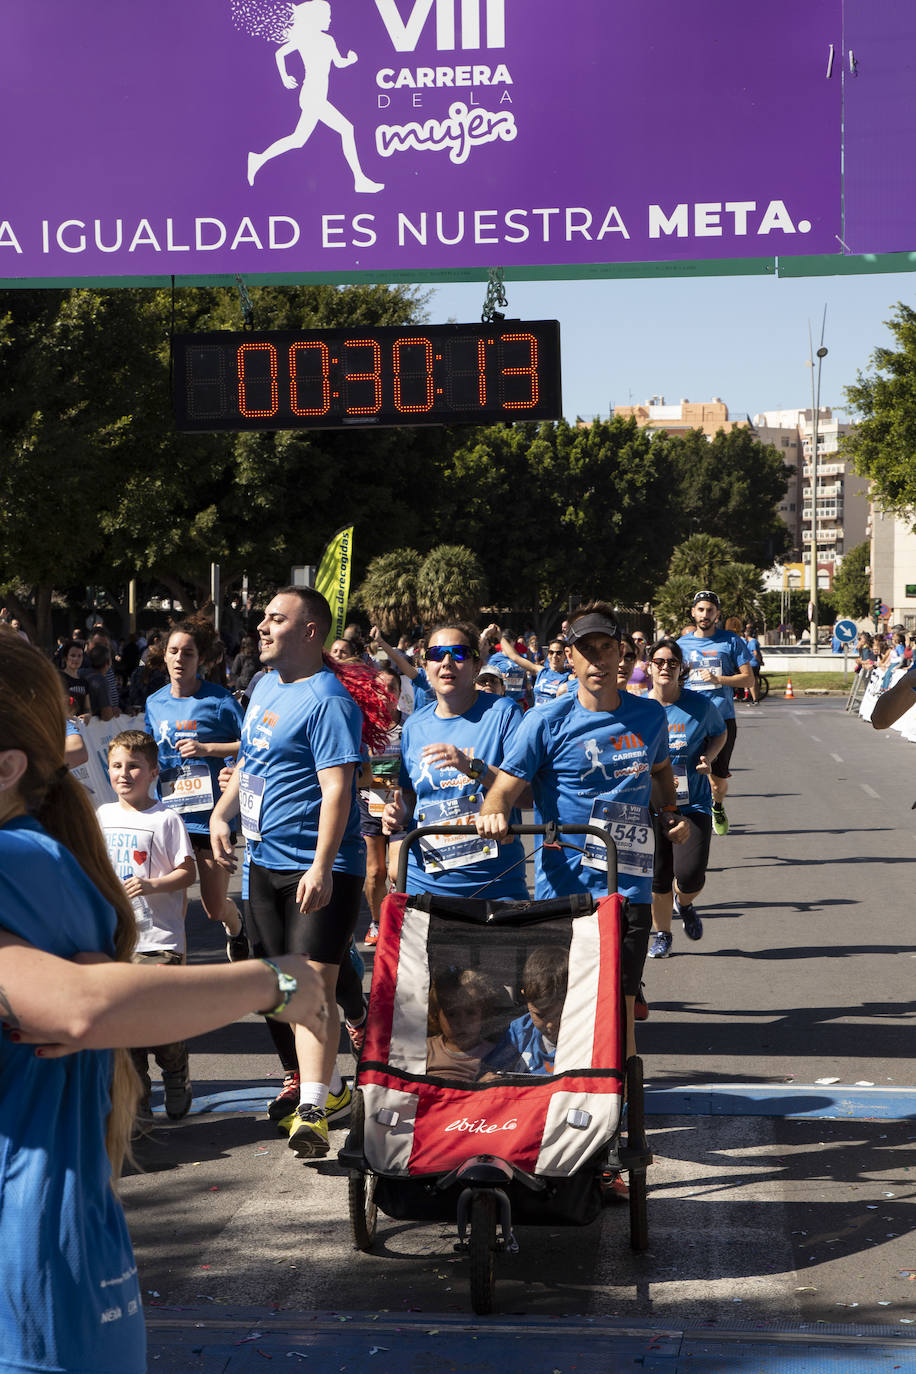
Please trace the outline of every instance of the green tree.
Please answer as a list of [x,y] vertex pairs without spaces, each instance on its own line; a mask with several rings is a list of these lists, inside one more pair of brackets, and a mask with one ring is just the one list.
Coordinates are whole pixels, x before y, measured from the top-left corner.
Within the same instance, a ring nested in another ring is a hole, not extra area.
[[789,470],[774,447],[760,443],[750,428],[740,427],[727,432],[720,430],[710,442],[699,429],[671,438],[672,457],[677,475],[680,538],[700,533],[722,537],[734,547],[736,559],[766,569],[790,548],[791,536],[777,509],[787,489]]
[[858,473],[872,480],[872,493],[886,509],[912,516],[916,511],[916,317],[916,310],[898,301],[893,318],[886,323],[897,344],[897,348],[877,347],[870,358],[872,371],[857,373],[856,383],[845,388],[845,394],[857,418],[855,429],[841,439],[841,452],[851,458]]
[[385,636],[415,623],[419,615],[417,601],[417,582],[422,557],[415,548],[397,548],[375,557],[369,564],[364,578],[351,600],[353,607],[364,611],[371,623],[377,624]]
[[465,546],[442,544],[431,550],[421,562],[417,576],[417,599],[420,615],[427,624],[453,617],[457,619],[474,620],[487,599],[487,585],[482,565],[474,552]]
[[680,544],[672,556],[669,567],[669,577],[654,597],[653,608],[657,618],[667,633],[678,633],[689,622],[693,597],[699,590],[711,590],[719,596],[724,617],[759,618],[763,590],[762,573],[754,565],[736,560],[734,546],[724,538],[703,534],[695,534]]
[[759,620],[761,616],[761,599],[764,592],[763,577],[760,569],[749,563],[734,562],[723,568],[718,586],[718,591],[725,616],[738,618],[743,622],[749,619],[753,621]]
[[454,529],[470,547],[481,552],[494,607],[540,611],[545,624],[568,600],[600,595],[627,607],[644,602],[663,575],[674,544],[675,493],[668,440],[639,429],[634,422],[615,419],[583,428],[559,424],[496,426],[471,432],[456,450],[444,475],[440,503],[434,522],[440,530]]
[[694,590],[718,590],[721,571],[736,560],[736,548],[724,538],[707,534],[693,534],[675,549],[669,565],[669,577],[683,575],[693,579]]
[[833,591],[839,615],[860,619],[868,614],[870,606],[870,578],[869,574],[870,548],[868,541],[864,541],[849,551],[845,556],[841,566],[834,577]]
[[[83,582],[119,589],[133,575],[165,586],[186,605],[199,605],[208,593],[208,564],[218,561],[227,587],[249,570],[266,584],[288,578],[290,564],[316,561],[324,542],[349,515],[356,520],[355,572],[386,547],[430,539],[424,507],[413,498],[420,487],[432,499],[453,442],[447,430],[179,434],[174,430],[168,384],[170,326],[184,332],[241,325],[235,293],[225,289],[165,291],[0,291],[0,586],[40,642],[50,643],[50,607],[53,588]],[[408,288],[362,287],[260,288],[252,292],[258,326],[404,324],[422,312],[424,298]]]

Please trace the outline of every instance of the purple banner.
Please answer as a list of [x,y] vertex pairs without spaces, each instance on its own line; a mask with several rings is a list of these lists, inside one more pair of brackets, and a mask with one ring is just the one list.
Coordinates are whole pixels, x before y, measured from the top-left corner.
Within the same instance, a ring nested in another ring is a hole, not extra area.
[[912,251],[916,246],[916,178],[913,173],[913,150],[916,138],[916,8],[896,0],[845,0],[845,50],[843,63],[845,143],[844,247],[853,254],[889,251],[878,245],[894,245],[890,251]]
[[[841,48],[841,0],[769,0],[766,5],[707,0],[699,7],[670,0],[335,0],[159,0],[148,6],[103,0],[87,5],[6,0],[0,74],[4,167],[0,196],[0,277],[32,279],[254,273],[431,273],[501,264],[508,268],[744,258],[841,252],[841,82],[827,75],[828,51]],[[861,246],[877,253],[909,245],[876,241]]]

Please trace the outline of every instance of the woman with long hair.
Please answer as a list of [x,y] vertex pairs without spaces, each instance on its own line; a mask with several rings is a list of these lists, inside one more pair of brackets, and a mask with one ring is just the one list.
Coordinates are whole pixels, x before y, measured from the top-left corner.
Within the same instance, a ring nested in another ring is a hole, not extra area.
[[219,794],[219,773],[225,761],[238,755],[243,713],[229,688],[205,679],[206,664],[213,660],[215,640],[212,623],[189,620],[172,625],[165,643],[165,665],[171,681],[147,699],[145,709],[146,730],[155,738],[159,753],[158,793],[163,804],[179,812],[186,826],[195,855],[200,885],[201,901],[208,919],[224,923],[227,940],[227,955],[231,962],[248,958],[249,948],[238,907],[228,895],[229,874],[212,857],[208,823]]
[[138,1279],[124,1217],[113,1187],[128,1147],[138,1084],[126,1047],[161,1039],[164,1025],[179,1039],[199,1035],[255,1011],[312,1026],[319,1035],[328,1015],[320,985],[303,958],[251,962],[226,969],[209,966],[141,967],[128,962],[136,934],[131,904],[110,863],[89,795],[69,773],[64,754],[66,710],[60,678],[50,662],[15,635],[3,635],[0,647],[0,1089],[0,1190],[4,1212],[4,1243],[0,1250],[0,1361],[7,1370],[139,1374],[146,1370],[144,1325]]

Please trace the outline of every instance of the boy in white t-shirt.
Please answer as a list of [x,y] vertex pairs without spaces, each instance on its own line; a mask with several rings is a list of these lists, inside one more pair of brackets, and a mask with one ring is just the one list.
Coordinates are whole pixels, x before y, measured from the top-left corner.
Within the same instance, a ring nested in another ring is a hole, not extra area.
[[[186,890],[196,877],[193,852],[183,819],[149,794],[158,773],[158,749],[152,736],[141,730],[127,730],[112,738],[108,751],[109,778],[118,800],[97,807],[97,816],[107,844],[110,860],[132,902],[137,924],[138,939],[132,962],[147,964],[179,964],[185,961],[186,940],[185,931]],[[130,1051],[141,1082],[142,1095],[138,1113],[140,1120],[151,1121],[148,1057],[152,1052],[162,1072],[167,1117],[177,1121],[186,1115],[192,1102],[187,1045],[181,1041]]]

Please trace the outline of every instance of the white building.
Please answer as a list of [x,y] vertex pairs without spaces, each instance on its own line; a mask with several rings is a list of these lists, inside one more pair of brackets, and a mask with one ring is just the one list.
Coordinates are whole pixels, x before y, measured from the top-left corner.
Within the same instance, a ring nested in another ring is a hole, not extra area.
[[[839,438],[853,427],[837,420],[830,407],[821,407],[818,413],[816,520],[818,587],[829,587],[845,553],[868,538],[869,503],[867,479],[859,477],[839,454]],[[789,559],[800,565],[802,587],[810,587],[815,508],[812,496],[812,409],[766,410],[754,417],[755,432],[762,442],[775,445],[792,471],[788,490],[779,512],[792,533],[793,547]]]

